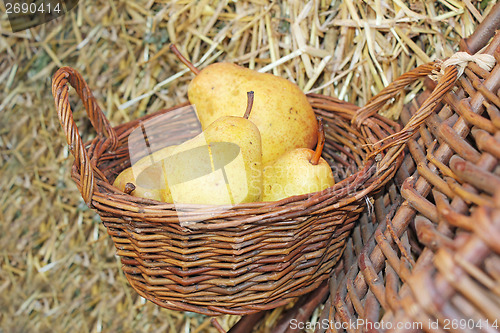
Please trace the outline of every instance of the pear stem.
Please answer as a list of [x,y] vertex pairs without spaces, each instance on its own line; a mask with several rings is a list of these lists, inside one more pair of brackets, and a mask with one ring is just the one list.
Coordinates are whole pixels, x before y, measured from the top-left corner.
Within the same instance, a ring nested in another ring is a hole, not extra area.
[[132,191],[133,192],[136,188],[136,186],[132,183],[128,182],[128,184],[127,182],[124,188],[124,193],[125,193],[130,195]]
[[192,63],[183,56],[178,49],[175,44],[171,44],[170,46],[170,50],[175,54],[180,61],[184,64],[196,75],[197,75],[201,72],[200,71],[197,67],[195,67],[193,63]]
[[244,115],[243,118],[248,119],[253,105],[254,97],[254,91],[250,91],[248,92],[247,93],[247,107]]
[[313,165],[317,165],[321,156],[324,147],[325,141],[325,136],[323,123],[322,118],[318,117],[318,142],[313,156],[309,162]]

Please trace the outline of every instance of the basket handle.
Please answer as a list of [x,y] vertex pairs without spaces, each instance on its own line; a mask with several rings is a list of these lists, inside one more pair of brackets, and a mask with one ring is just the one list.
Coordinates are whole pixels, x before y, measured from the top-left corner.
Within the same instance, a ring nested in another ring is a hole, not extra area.
[[406,144],[425,121],[435,110],[444,97],[455,85],[455,83],[459,76],[459,69],[455,66],[449,66],[445,68],[444,73],[439,80],[429,97],[425,100],[417,111],[410,119],[403,129],[379,141],[377,149],[371,153],[371,156],[375,156],[382,152],[387,152],[379,164],[380,171],[387,169],[402,151]]
[[[458,77],[458,70],[456,66],[447,66],[439,79],[436,86],[431,94],[412,117],[403,129],[383,139],[376,143],[376,149],[371,152],[367,159],[373,158],[377,159],[377,155],[383,152],[386,152],[383,158],[379,161],[377,171],[381,172],[390,167],[392,163],[402,151],[406,143],[425,120],[435,110],[439,103],[445,95],[454,85]],[[439,72],[441,68],[441,64],[437,62],[432,62],[420,66],[404,74],[381,91],[375,96],[363,107],[357,111],[352,120],[353,125],[359,128],[367,118],[373,115],[389,100],[394,97],[403,89],[408,85],[423,77]]]
[[431,62],[419,66],[403,74],[391,83],[368,101],[368,103],[357,111],[351,121],[351,122],[355,127],[359,128],[366,119],[376,114],[387,101],[393,98],[398,94],[406,87],[421,78],[427,76],[440,69],[439,64],[435,62]]
[[116,149],[118,142],[117,135],[104,114],[103,114],[87,84],[80,74],[75,69],[68,67],[62,67],[54,74],[52,82],[52,92],[60,123],[64,131],[70,150],[79,166],[80,176],[80,183],[79,190],[86,204],[90,206],[94,189],[94,170],[95,166],[91,163],[75,122],[68,98],[69,90],[68,83],[75,89],[85,108],[89,118],[98,135],[108,137],[103,146],[103,148],[112,151]]

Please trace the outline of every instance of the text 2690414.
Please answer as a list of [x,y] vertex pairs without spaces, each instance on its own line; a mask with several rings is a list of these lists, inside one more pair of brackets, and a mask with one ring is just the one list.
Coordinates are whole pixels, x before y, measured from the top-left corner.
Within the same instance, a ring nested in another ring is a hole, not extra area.
[[38,3],[32,2],[31,3],[19,1],[20,2],[6,2],[5,5],[7,14],[34,14],[41,13],[39,14],[54,13],[61,13],[61,7],[60,3],[46,2],[47,3],[42,2]]

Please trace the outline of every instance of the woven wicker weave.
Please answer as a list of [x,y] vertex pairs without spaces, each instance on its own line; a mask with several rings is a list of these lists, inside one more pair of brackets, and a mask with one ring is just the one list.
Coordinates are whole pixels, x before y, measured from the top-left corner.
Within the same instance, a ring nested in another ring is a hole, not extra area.
[[[375,225],[360,230],[361,236],[353,238],[355,246],[347,249],[343,259],[347,272],[333,278],[331,293],[321,318],[344,324],[342,331],[353,332],[369,330],[378,322],[377,331],[418,332],[469,332],[480,331],[480,325],[486,331],[497,331],[500,327],[500,214],[499,197],[492,197],[500,187],[499,167],[500,151],[500,36],[498,32],[483,52],[495,56],[497,64],[490,72],[470,63],[453,91],[447,93],[435,114],[431,115],[408,143],[409,153],[398,172],[401,177],[408,176],[402,185],[401,192],[404,201],[396,211],[386,210],[386,220],[373,221]],[[461,43],[463,48],[475,53],[488,42],[493,27],[498,28],[499,4],[473,37]],[[403,109],[402,119],[405,123],[426,101],[431,92],[426,90]],[[425,86],[432,89],[433,83],[429,80]],[[353,323],[373,323],[364,325],[349,325]],[[376,231],[371,235],[370,228]],[[327,331],[319,328],[317,332]]]
[[[158,120],[156,126],[157,134],[166,133],[184,140],[197,134],[192,129],[193,119],[181,114],[164,121],[170,111],[178,110],[181,106],[159,112],[112,129],[79,72],[67,67],[62,68],[54,74],[52,89],[59,118],[75,161],[72,170],[72,176],[86,203],[98,213],[114,242],[126,276],[132,286],[140,295],[161,306],[172,309],[192,311],[210,315],[227,314],[247,314],[276,307],[316,288],[329,274],[344,249],[345,241],[370,195],[379,189],[393,176],[403,157],[402,150],[409,136],[435,108],[442,97],[453,85],[458,70],[450,66],[424,105],[401,133],[393,133],[398,124],[373,114],[402,87],[438,69],[437,64],[431,63],[419,67],[398,79],[356,115],[356,107],[328,97],[313,94],[308,97],[316,113],[322,117],[326,125],[326,143],[323,155],[337,171],[337,184],[321,192],[287,198],[278,202],[239,204],[220,212],[221,208],[161,203],[124,194],[110,185],[118,173],[130,164],[128,140],[130,133],[144,122]],[[98,136],[89,143],[83,144],[73,119],[68,97],[68,83],[74,87],[81,98]],[[390,136],[394,139],[382,148],[377,142]],[[178,215],[179,208],[188,211],[180,223]],[[357,130],[350,123],[356,120],[361,124]]]

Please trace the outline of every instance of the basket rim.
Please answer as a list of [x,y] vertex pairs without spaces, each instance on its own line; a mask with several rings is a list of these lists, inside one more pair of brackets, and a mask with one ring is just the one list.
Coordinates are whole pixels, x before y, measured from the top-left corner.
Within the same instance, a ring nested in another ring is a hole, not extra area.
[[[178,209],[185,209],[190,217],[201,219],[196,222],[187,222],[181,221],[181,226],[191,229],[216,229],[234,227],[263,220],[282,220],[310,214],[317,214],[336,209],[342,209],[363,201],[364,197],[384,185],[396,171],[403,159],[403,154],[400,154],[393,164],[381,174],[377,174],[378,167],[374,158],[364,159],[363,166],[354,173],[338,182],[331,187],[316,192],[288,197],[278,201],[262,202],[240,203],[233,205],[207,205],[168,203],[148,199],[138,198],[122,192],[116,188],[107,180],[96,178],[96,188],[92,200],[92,206],[98,210],[106,206],[111,206],[128,211],[132,218],[134,214],[149,220],[147,216],[161,215],[166,223],[178,221],[177,214]],[[334,116],[349,120],[353,119],[359,107],[332,97],[316,94],[307,94],[308,98],[311,102],[313,109],[324,117],[329,112]],[[361,126],[360,135],[371,131],[375,126],[379,132],[378,138],[373,135],[361,138],[372,143],[373,147],[368,147],[369,152],[382,136],[392,134],[399,129],[399,124],[378,114],[370,117]],[[170,108],[160,110],[156,112],[114,127],[115,132],[120,133],[119,138],[124,141],[131,129],[136,127],[141,121],[145,121],[190,104],[186,102]],[[85,147],[103,146],[108,138],[102,136],[98,136],[85,143]],[[78,165],[75,159],[72,168],[72,178],[80,187],[80,179],[78,171]],[[335,103],[335,109],[329,110],[319,110],[321,100],[330,103]],[[108,157],[113,151],[95,158],[95,149],[90,152],[89,157],[95,159],[97,163],[104,157]],[[165,214],[165,212],[175,212],[175,214]],[[232,219],[226,222],[221,219]],[[188,213],[191,209],[195,213]]]

